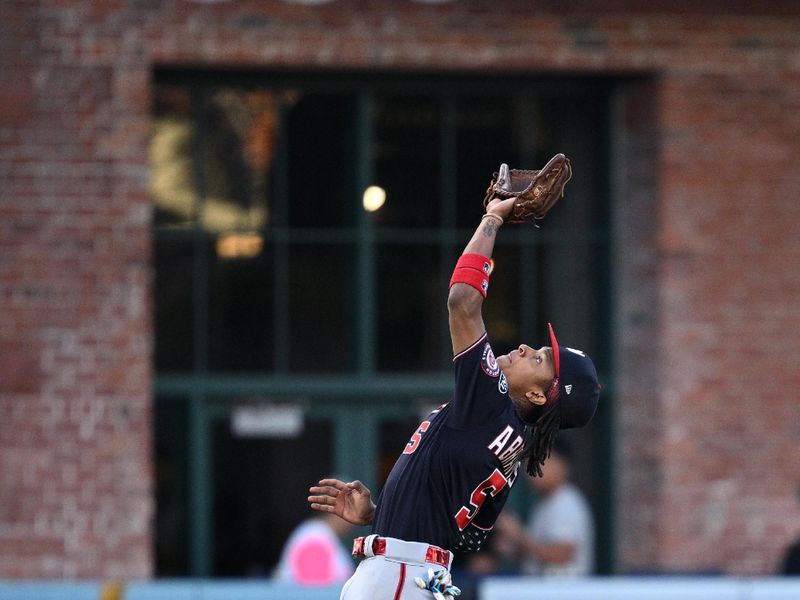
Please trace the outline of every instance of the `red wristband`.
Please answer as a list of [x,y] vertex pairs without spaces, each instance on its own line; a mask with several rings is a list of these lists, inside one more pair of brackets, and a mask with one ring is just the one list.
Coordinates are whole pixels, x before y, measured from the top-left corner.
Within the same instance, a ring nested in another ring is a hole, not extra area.
[[487,296],[489,284],[489,277],[476,269],[465,267],[456,267],[451,278],[449,286],[450,288],[456,283],[464,283],[476,289],[484,298]]
[[478,270],[488,277],[491,273],[493,269],[493,263],[492,259],[478,254],[469,253],[467,254],[462,254],[458,260],[455,269],[464,267]]

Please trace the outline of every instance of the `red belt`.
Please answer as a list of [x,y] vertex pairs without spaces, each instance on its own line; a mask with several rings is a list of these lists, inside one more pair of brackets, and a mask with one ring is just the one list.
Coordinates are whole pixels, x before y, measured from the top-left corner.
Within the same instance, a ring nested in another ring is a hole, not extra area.
[[[377,556],[382,555],[388,558],[394,558],[406,562],[428,562],[449,568],[452,553],[436,546],[410,542],[375,536],[354,538],[352,555],[356,557],[365,556]],[[391,545],[398,548],[398,552],[387,555],[387,542]],[[365,546],[368,537],[373,537],[371,549],[371,553],[366,551]]]

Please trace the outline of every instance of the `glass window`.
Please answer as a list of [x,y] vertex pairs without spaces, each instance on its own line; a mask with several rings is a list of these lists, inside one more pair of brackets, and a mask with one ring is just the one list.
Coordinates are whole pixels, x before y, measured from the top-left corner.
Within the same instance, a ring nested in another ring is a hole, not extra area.
[[154,466],[156,511],[154,524],[155,532],[154,539],[157,571],[159,576],[179,576],[188,573],[188,521],[187,506],[189,493],[186,474],[188,469],[187,400],[183,397],[172,398],[158,397],[155,403],[154,426]]
[[373,142],[374,184],[383,188],[387,193],[386,203],[376,214],[375,222],[382,227],[432,227],[438,225],[441,199],[439,172],[441,161],[440,152],[441,102],[435,97],[429,96],[379,95],[374,102]]
[[262,238],[258,236],[251,241],[254,247],[225,248],[225,244],[247,244],[247,237],[240,234],[234,236],[221,234],[208,242],[208,368],[214,372],[247,372],[271,370],[274,364],[274,349],[273,344],[274,328],[273,259],[271,246],[264,247]]
[[154,111],[151,129],[149,153],[150,173],[150,190],[154,205],[154,220],[156,227],[191,227],[196,217],[197,206],[195,173],[193,167],[193,145],[197,129],[192,112],[192,91],[187,87],[164,85],[155,88]]
[[352,93],[327,94],[319,93],[293,96],[294,102],[287,107],[288,179],[286,184],[289,191],[288,222],[291,227],[317,227],[327,229],[353,226],[356,205],[360,203],[355,179],[358,165],[355,158],[356,144],[356,99]]
[[440,277],[438,254],[438,247],[429,245],[403,244],[380,244],[377,250],[378,326],[378,369],[382,371],[434,371],[442,365],[440,339],[447,331],[446,313],[447,287]]
[[192,305],[193,283],[193,265],[194,255],[191,237],[172,234],[156,236],[154,251],[155,275],[154,289],[155,297],[155,359],[156,369],[161,372],[189,371],[193,368],[194,346],[194,335]]
[[513,129],[515,125],[508,101],[504,98],[493,96],[466,96],[457,100],[455,122],[457,141],[457,177],[456,182],[458,226],[473,229],[477,220],[483,212],[482,202],[492,174],[504,162],[516,167],[520,164],[518,146],[520,138]]
[[[570,182],[569,196],[547,220],[547,230],[570,228],[574,236],[549,236],[525,224],[499,239],[496,259],[503,266],[493,283],[492,302],[486,304],[487,320],[496,320],[492,333],[498,345],[510,345],[539,335],[537,322],[563,316],[580,329],[590,328],[595,315],[579,300],[601,293],[592,269],[603,269],[604,245],[592,228],[602,221],[603,201],[580,202],[571,198],[602,198],[603,176],[592,157],[602,149],[603,104],[590,95],[570,94],[555,99],[535,96],[535,87],[515,95],[461,94],[451,85],[415,93],[383,90],[378,84],[368,90],[304,91],[300,88],[249,89],[158,86],[151,154],[157,231],[157,363],[161,370],[188,370],[194,355],[200,369],[215,372],[354,372],[364,360],[381,372],[440,371],[448,367],[441,355],[450,346],[444,307],[449,270],[482,214],[481,202],[492,171],[505,161],[513,167],[537,166],[561,148],[587,165]],[[387,201],[360,229],[361,194],[368,183],[385,188]],[[201,233],[190,239],[166,236],[169,228],[192,226]],[[308,360],[309,348],[340,348]],[[579,273],[565,291],[562,274]],[[373,358],[358,350],[364,342],[375,351]],[[357,306],[361,301],[376,302],[375,307]],[[578,240],[593,240],[600,244],[592,247]]]
[[288,436],[262,437],[244,437],[233,432],[229,418],[217,420],[213,429],[214,443],[214,537],[215,541],[214,574],[218,576],[236,577],[249,576],[269,577],[279,558],[282,545],[296,525],[312,515],[305,501],[309,485],[332,471],[331,455],[332,429],[330,421],[306,416],[301,431]]
[[267,183],[275,147],[278,125],[279,97],[267,91],[243,91],[223,88],[206,96],[202,114],[203,126],[198,139],[203,169],[203,198],[201,223],[204,229],[213,232],[236,231],[252,231],[262,229],[267,222],[269,202]]
[[335,244],[325,246],[313,244],[298,244],[291,247],[288,258],[291,265],[289,299],[289,310],[286,316],[289,334],[288,345],[291,371],[300,373],[317,372],[336,373],[353,369],[354,355],[352,325],[356,317],[355,290],[352,269],[354,249],[350,246]]

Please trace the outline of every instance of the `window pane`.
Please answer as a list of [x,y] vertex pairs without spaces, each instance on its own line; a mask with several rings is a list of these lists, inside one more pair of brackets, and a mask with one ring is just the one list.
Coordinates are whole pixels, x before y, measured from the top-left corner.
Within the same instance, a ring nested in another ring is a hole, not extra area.
[[214,92],[208,99],[204,107],[205,115],[204,130],[201,136],[205,194],[202,223],[207,230],[215,232],[234,230],[256,230],[265,226],[268,216],[268,180],[274,157],[279,122],[278,118],[282,97],[266,90],[248,91],[227,89]]
[[440,278],[438,258],[438,247],[428,245],[414,246],[395,244],[383,244],[378,247],[377,257],[378,301],[378,353],[377,362],[379,370],[398,371],[438,370],[442,364],[442,348],[451,348],[442,344],[442,337],[447,331],[447,314],[446,310],[447,286]]
[[518,151],[512,111],[507,99],[492,97],[466,97],[459,100],[457,104],[458,175],[457,180],[457,192],[458,224],[462,227],[474,227],[477,220],[483,212],[482,201],[492,174],[503,161],[514,167],[518,166]]
[[289,334],[290,369],[295,372],[333,372],[353,369],[354,318],[358,308],[355,303],[356,292],[353,277],[354,252],[350,245],[297,245],[290,248],[290,265]]
[[155,535],[156,571],[157,576],[184,576],[188,574],[188,521],[187,516],[188,494],[186,473],[188,466],[187,450],[188,446],[187,427],[187,402],[185,398],[166,398],[158,397],[154,405],[155,482],[156,497]]
[[151,130],[149,153],[150,175],[150,191],[154,201],[154,222],[157,227],[172,226],[190,226],[195,218],[196,204],[196,194],[192,160],[192,141],[195,129],[192,117],[192,100],[190,91],[186,88],[175,86],[156,86],[154,94],[154,112]]
[[214,575],[234,577],[251,576],[269,577],[277,563],[284,543],[295,526],[312,514],[305,501],[309,484],[332,472],[332,428],[329,421],[305,417],[302,432],[291,437],[238,437],[232,430],[229,419],[218,420],[213,427],[214,469]]
[[274,362],[273,333],[273,289],[271,247],[265,245],[259,234],[228,234],[216,236],[209,245],[209,313],[208,317],[209,345],[208,368],[214,371],[262,371],[271,369]]
[[155,235],[155,361],[157,370],[163,372],[192,370],[194,343],[192,324],[193,317],[192,238],[177,232],[165,233]]
[[434,98],[419,96],[395,96],[377,96],[374,105],[374,139],[373,143],[375,184],[385,189],[387,196],[385,205],[376,213],[376,223],[380,226],[436,226],[440,222],[439,207],[440,126],[441,112],[438,101]]
[[288,185],[290,198],[288,209],[290,227],[342,227],[352,222],[358,193],[355,189],[356,157],[355,103],[352,96],[337,94],[310,94],[299,97],[291,107],[288,118],[289,146],[289,174]]

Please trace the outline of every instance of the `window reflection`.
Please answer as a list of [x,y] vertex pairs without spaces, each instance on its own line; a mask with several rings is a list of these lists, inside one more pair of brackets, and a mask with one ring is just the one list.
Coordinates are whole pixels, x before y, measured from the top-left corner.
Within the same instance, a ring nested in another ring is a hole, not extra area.
[[202,224],[208,231],[256,230],[265,226],[268,216],[267,180],[274,153],[274,145],[280,99],[268,91],[247,92],[224,90],[209,96],[205,110],[207,134],[201,137],[206,193],[203,205]]
[[[197,122],[195,101],[189,89],[165,86],[157,89],[150,147],[151,191],[156,211],[156,224],[160,226],[191,226],[199,212],[199,223],[206,231],[219,232],[238,230],[252,231],[261,229],[269,223],[271,201],[270,186],[281,112],[295,102],[296,93],[277,93],[266,90],[246,91],[228,89],[215,92],[206,97],[200,110],[202,123]],[[194,173],[193,152],[199,157],[202,172]]]
[[196,205],[196,193],[192,167],[192,144],[195,128],[192,118],[192,96],[189,88],[168,86],[156,87],[149,151],[150,175],[150,192],[154,202],[156,226],[191,226],[195,217]]

